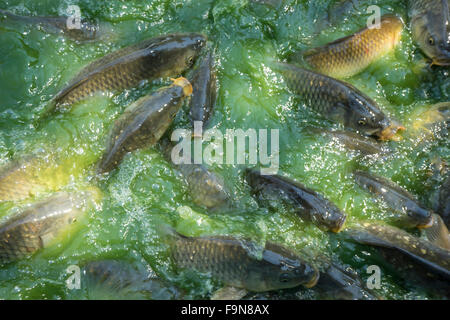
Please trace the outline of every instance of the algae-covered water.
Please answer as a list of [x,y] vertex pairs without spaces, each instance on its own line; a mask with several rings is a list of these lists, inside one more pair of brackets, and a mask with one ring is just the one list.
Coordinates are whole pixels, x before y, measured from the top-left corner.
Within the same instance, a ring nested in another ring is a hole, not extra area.
[[[183,178],[163,157],[156,147],[128,154],[117,170],[99,180],[94,177],[94,166],[104,151],[106,136],[115,119],[136,99],[168,83],[167,79],[153,83],[145,83],[134,89],[86,100],[65,113],[58,113],[42,118],[49,101],[82,67],[112,51],[147,38],[173,32],[203,32],[215,49],[218,84],[218,97],[210,127],[222,130],[237,128],[280,129],[280,173],[287,175],[322,193],[348,214],[348,223],[364,220],[383,220],[389,223],[392,213],[355,184],[350,174],[354,168],[370,168],[371,172],[390,178],[418,196],[423,203],[431,206],[430,197],[439,187],[444,177],[436,173],[435,164],[449,162],[448,137],[424,135],[422,131],[407,130],[402,141],[386,143],[395,151],[384,157],[361,157],[326,138],[310,132],[307,127],[340,128],[337,124],[328,121],[307,109],[289,93],[280,77],[268,67],[271,60],[295,60],[296,52],[348,35],[365,26],[369,14],[364,11],[342,11],[342,21],[325,12],[339,1],[273,1],[275,7],[247,0],[167,0],[149,1],[46,0],[42,1],[0,0],[0,8],[22,15],[53,16],[65,14],[68,5],[79,5],[83,17],[96,20],[110,33],[108,39],[87,43],[77,43],[60,35],[50,34],[35,26],[1,20],[0,30],[0,165],[33,154],[42,155],[46,160],[39,170],[46,171],[42,178],[55,190],[78,190],[95,185],[102,191],[100,205],[87,212],[81,226],[66,240],[21,261],[0,268],[0,299],[89,299],[85,290],[70,290],[66,287],[67,267],[101,259],[118,259],[152,270],[162,278],[182,288],[188,298],[206,298],[221,285],[207,276],[190,272],[176,273],[169,261],[167,247],[160,239],[158,228],[166,222],[185,235],[229,235],[250,237],[256,241],[272,240],[298,251],[305,250],[313,254],[322,253],[356,270],[363,280],[367,279],[367,266],[375,264],[382,268],[381,289],[375,291],[386,299],[440,298],[401,280],[385,265],[374,250],[338,240],[282,208],[275,213],[259,207],[251,196],[239,165],[214,165],[214,171],[223,176],[232,194],[233,209],[225,213],[208,211],[193,205]],[[386,113],[411,129],[418,114],[432,104],[450,100],[449,68],[425,67],[422,53],[412,41],[409,30],[405,29],[399,46],[391,53],[348,81],[376,100]],[[394,13],[407,21],[406,4],[402,1],[374,0],[369,3],[380,6],[383,13]],[[44,193],[26,201],[0,203],[0,217],[6,217],[25,205],[49,195]],[[173,128],[189,128],[186,106],[176,117]],[[298,288],[297,298],[315,298],[315,291]]]

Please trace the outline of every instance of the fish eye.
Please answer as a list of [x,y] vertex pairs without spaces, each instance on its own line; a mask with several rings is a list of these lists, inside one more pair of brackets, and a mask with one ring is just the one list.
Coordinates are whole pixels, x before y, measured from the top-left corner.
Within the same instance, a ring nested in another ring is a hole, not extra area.
[[365,118],[361,118],[358,122],[359,125],[361,126],[365,126],[367,123],[367,119]]
[[288,273],[282,273],[280,276],[280,282],[285,283],[289,281],[290,279],[290,277]]
[[435,44],[435,40],[433,36],[430,36],[428,40],[429,45],[434,46]]
[[191,65],[192,65],[194,61],[194,57],[192,56],[190,56],[187,60],[188,64]]

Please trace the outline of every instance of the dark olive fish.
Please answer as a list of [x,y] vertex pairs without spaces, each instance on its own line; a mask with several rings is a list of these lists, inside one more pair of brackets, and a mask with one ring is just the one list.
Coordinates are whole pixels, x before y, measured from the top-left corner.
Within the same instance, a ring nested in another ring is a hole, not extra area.
[[84,193],[75,194],[62,192],[55,195],[41,202],[34,204],[20,213],[9,218],[0,225],[0,264],[12,262],[24,258],[41,249],[51,245],[53,240],[60,236],[63,231],[70,225],[75,223],[82,215],[89,195]]
[[305,61],[316,71],[331,77],[342,78],[350,77],[361,72],[374,62],[389,52],[399,43],[403,27],[402,21],[397,17],[390,15],[386,15],[381,18],[380,24],[380,28],[371,28],[367,27],[350,36],[336,40],[323,46],[306,51],[303,55]]
[[56,33],[61,33],[73,40],[81,42],[92,41],[98,39],[101,35],[99,26],[84,19],[80,21],[79,28],[69,28],[67,23],[70,18],[66,16],[48,17],[22,16],[16,15],[8,11],[0,9],[0,16],[8,19],[12,21],[16,21],[28,24],[38,25],[44,28],[47,32]]
[[330,77],[288,64],[277,63],[277,68],[282,74],[289,88],[296,94],[300,96],[305,104],[330,119],[341,123],[366,135],[372,135],[377,137],[382,140],[389,140],[393,138],[397,131],[404,128],[388,119],[373,100],[360,91],[352,85]]
[[161,143],[162,152],[168,162],[172,163],[176,169],[180,171],[184,178],[188,186],[188,191],[194,203],[202,207],[213,210],[215,209],[222,208],[230,202],[230,194],[224,182],[223,178],[205,167],[204,165],[191,163],[192,164],[179,163],[181,164],[173,164],[171,152],[172,153],[173,148],[172,143],[168,139],[164,139]]
[[432,61],[432,65],[446,66],[450,66],[450,20],[449,5],[448,0],[409,0],[409,15],[411,23],[411,28],[413,37],[423,51]]
[[384,146],[378,141],[370,137],[365,137],[358,134],[354,132],[338,130],[334,131],[330,130],[318,129],[314,128],[312,131],[332,138],[336,140],[346,148],[350,150],[357,151],[363,155],[370,155],[386,153],[387,151]]
[[390,226],[368,222],[357,225],[345,230],[342,234],[359,243],[376,247],[380,249],[383,255],[389,263],[394,264],[400,275],[406,278],[420,281],[421,285],[428,285],[440,291],[443,289],[444,293],[450,294],[450,251],[436,246],[430,242],[416,237],[400,229]]
[[357,273],[346,268],[325,258],[321,258],[315,261],[317,264],[320,271],[320,277],[318,283],[313,289],[319,293],[319,299],[345,300],[374,300],[379,298],[374,293],[367,289],[362,280],[358,277]]
[[411,194],[396,184],[389,180],[382,177],[376,176],[363,171],[355,171],[353,174],[356,182],[361,187],[372,193],[381,197],[389,207],[398,212],[402,213],[402,216],[398,218],[402,224],[407,227],[411,227],[426,228],[430,227],[433,223],[432,211],[419,204],[417,199]]
[[424,234],[429,241],[437,246],[445,249],[450,250],[450,236],[449,231],[441,217],[437,214],[433,214],[433,224],[431,227],[424,230]]
[[97,92],[126,89],[138,85],[140,81],[147,79],[151,80],[162,77],[175,76],[192,66],[206,40],[203,35],[192,33],[188,34],[172,34],[146,40],[135,45],[121,49],[105,56],[87,66],[53,99],[56,106],[75,103]]
[[290,250],[280,245],[269,242],[265,244],[264,248],[259,248],[254,242],[227,237],[214,236],[206,237],[188,237],[178,234],[173,234],[171,244],[172,258],[178,269],[192,269],[202,272],[208,272],[216,279],[231,287],[242,288],[249,291],[258,292],[290,288],[302,285],[306,287],[313,287],[319,279],[319,272],[314,267]]
[[216,98],[216,77],[214,69],[214,61],[212,53],[208,52],[203,59],[192,77],[193,92],[190,103],[190,116],[192,124],[193,125],[195,121],[201,121],[204,129],[205,128],[212,114]]
[[139,270],[128,263],[122,261],[110,260],[101,260],[87,263],[83,268],[82,283],[86,290],[89,299],[96,300],[146,300],[150,299],[155,300],[163,300],[180,299],[181,293],[174,287],[166,284],[155,275],[150,273],[146,270]]
[[184,78],[177,78],[171,86],[160,89],[152,95],[146,96],[140,99],[127,108],[114,124],[109,136],[108,146],[98,167],[98,173],[104,173],[115,169],[122,160],[126,153],[142,148],[148,147],[157,143],[169,127],[177,113],[180,109],[185,98],[192,94],[192,87],[188,80]]
[[268,202],[269,206],[272,201],[282,201],[298,213],[301,218],[312,222],[320,228],[337,232],[341,231],[346,221],[346,215],[331,202],[318,193],[291,179],[276,175],[261,175],[259,171],[247,169],[245,174],[247,181],[251,187],[253,192],[257,197],[258,201],[264,205]]

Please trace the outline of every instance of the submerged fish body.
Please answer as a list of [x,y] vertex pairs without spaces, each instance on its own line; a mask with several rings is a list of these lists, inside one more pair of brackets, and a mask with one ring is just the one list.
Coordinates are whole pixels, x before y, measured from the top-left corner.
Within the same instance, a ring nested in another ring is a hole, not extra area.
[[212,53],[208,52],[203,59],[192,77],[193,92],[190,103],[190,116],[192,124],[196,121],[201,121],[203,125],[203,129],[207,124],[212,114],[216,97],[216,78],[214,70],[214,62]]
[[327,259],[322,259],[317,263],[319,264],[320,276],[318,283],[313,289],[313,290],[318,292],[320,299],[347,300],[374,300],[378,298],[364,286],[365,285],[355,272],[352,272],[345,268]]
[[86,291],[89,299],[98,300],[104,300],[145,299],[166,300],[179,298],[180,292],[174,287],[167,285],[160,279],[155,276],[141,270],[137,270],[131,265],[125,262],[113,260],[101,260],[87,263],[83,268],[83,274],[84,278],[82,282],[85,286]]
[[218,176],[213,172],[207,169],[205,166],[196,164],[181,164],[176,166],[182,173],[185,178],[189,188],[189,192],[194,203],[209,209],[215,209],[223,206],[230,201],[230,194],[226,187],[222,178]]
[[425,137],[430,136],[435,136],[435,133],[437,133],[444,136],[448,135],[448,132],[450,124],[450,102],[443,102],[431,106],[425,111],[419,114],[415,120],[412,125],[412,130],[415,135],[424,133]]
[[43,182],[41,182],[38,176],[38,169],[34,167],[37,165],[37,161],[34,157],[23,161],[15,162],[9,164],[2,168],[0,174],[0,201],[14,201],[27,199],[32,196],[37,192],[46,190],[46,188]]
[[115,123],[110,133],[108,146],[99,164],[98,169],[98,173],[105,173],[110,171],[117,167],[122,160],[126,153],[142,148],[151,146],[157,143],[169,127],[178,112],[182,106],[184,99],[192,93],[192,85],[184,78],[177,78],[171,86],[160,89],[152,95],[147,96],[140,99],[130,106],[124,112]]
[[320,47],[309,50],[303,54],[305,60],[312,68],[321,73],[336,78],[346,78],[358,74],[366,68],[372,63],[391,51],[399,42],[403,28],[403,22],[398,18],[391,15],[386,15],[381,18],[380,28],[366,28],[359,31],[353,35],[340,39]]
[[292,65],[279,63],[278,62],[277,67],[281,72],[289,88],[296,94],[300,96],[305,104],[329,119],[343,124],[347,127],[358,131],[366,135],[372,135],[377,137],[382,140],[390,140],[401,127],[393,123],[387,118],[374,101],[352,85],[339,80]]
[[432,60],[434,65],[445,66],[450,65],[450,17],[448,0],[409,0],[409,14],[411,22],[411,28],[413,37],[425,54]]
[[[194,203],[202,207],[212,210],[225,207],[231,201],[229,191],[224,182],[223,178],[201,164],[189,163],[191,164],[181,163],[179,164],[174,164],[175,168],[181,172],[188,186],[188,191]],[[172,158],[172,154],[173,144],[167,139],[163,139],[160,144],[161,146],[162,152],[168,162],[173,163]]]
[[40,249],[44,248],[51,244],[53,240],[60,236],[61,232],[70,225],[76,222],[84,211],[86,198],[86,194],[82,194],[61,192],[41,202],[34,204],[20,213],[8,219],[0,225],[0,264],[9,263],[24,258]]
[[420,205],[414,196],[390,180],[361,171],[354,171],[354,178],[358,185],[370,192],[382,197],[383,199],[389,207],[403,214],[400,218],[400,222],[407,227],[412,227],[427,228],[431,226],[433,222],[432,211]]
[[[312,287],[318,282],[319,274],[315,268],[296,254],[284,247],[273,243],[267,242],[263,248],[259,248],[256,244],[250,241],[237,239],[229,237],[187,237],[176,234],[171,246],[174,262],[179,269],[192,269],[202,272],[210,273],[213,278],[222,281],[225,285],[244,289],[255,292],[261,292],[295,287],[301,285]],[[260,250],[261,256],[257,257]]]
[[254,170],[246,170],[246,177],[247,181],[251,187],[253,192],[263,204],[272,200],[282,200],[290,206],[293,206],[295,211],[304,219],[312,222],[319,227],[335,232],[339,232],[344,226],[346,219],[346,215],[330,201],[325,198],[321,195],[314,191],[297,182],[281,176],[275,175],[270,175],[264,176]]
[[18,21],[24,23],[42,26],[47,32],[58,33],[62,33],[70,39],[81,42],[92,41],[100,37],[99,26],[95,24],[93,24],[86,20],[81,20],[79,27],[71,28],[68,27],[68,22],[70,18],[66,16],[45,17],[27,16],[22,16],[16,15],[8,11],[2,10],[0,8],[0,17],[2,16],[13,21]]
[[334,131],[321,129],[317,130],[313,129],[318,133],[323,134],[337,140],[341,144],[346,148],[350,150],[357,151],[363,155],[368,155],[381,154],[386,152],[386,151],[379,141],[369,137],[365,137],[358,134],[354,132],[338,130]]
[[380,249],[384,257],[399,270],[402,277],[418,280],[424,285],[428,285],[437,290],[443,290],[447,295],[450,294],[450,251],[439,247],[426,240],[415,237],[408,233],[400,229],[389,226],[367,222],[345,230],[344,235],[359,243],[376,247]]
[[85,67],[65,88],[58,93],[54,100],[56,106],[73,104],[97,92],[126,89],[138,85],[141,80],[152,80],[157,78],[178,75],[192,65],[206,41],[203,35],[192,33],[188,34],[172,34],[146,40],[133,46],[127,47],[107,55]]

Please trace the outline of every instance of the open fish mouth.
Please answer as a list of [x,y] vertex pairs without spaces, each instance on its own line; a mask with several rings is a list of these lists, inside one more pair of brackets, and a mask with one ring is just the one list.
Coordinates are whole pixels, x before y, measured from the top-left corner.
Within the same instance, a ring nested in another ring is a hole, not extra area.
[[337,226],[331,229],[332,232],[337,233],[338,233],[344,229],[342,228],[344,228],[347,216],[344,215],[340,220],[341,221],[339,221]]
[[449,58],[435,59],[433,59],[431,66],[435,66],[433,65],[440,66],[450,66],[450,56]]
[[318,282],[320,277],[320,273],[318,272],[317,271],[313,279],[309,282],[304,284],[303,286],[309,289],[310,288],[314,287]]
[[396,141],[400,141],[401,137],[396,134],[399,132],[407,130],[404,126],[397,122],[393,122],[391,125],[376,133],[375,134],[378,138],[379,140],[384,141],[389,141],[391,140]]
[[427,223],[418,225],[417,228],[420,229],[426,229],[432,227],[434,223],[434,219],[432,215],[431,214],[429,221]]

